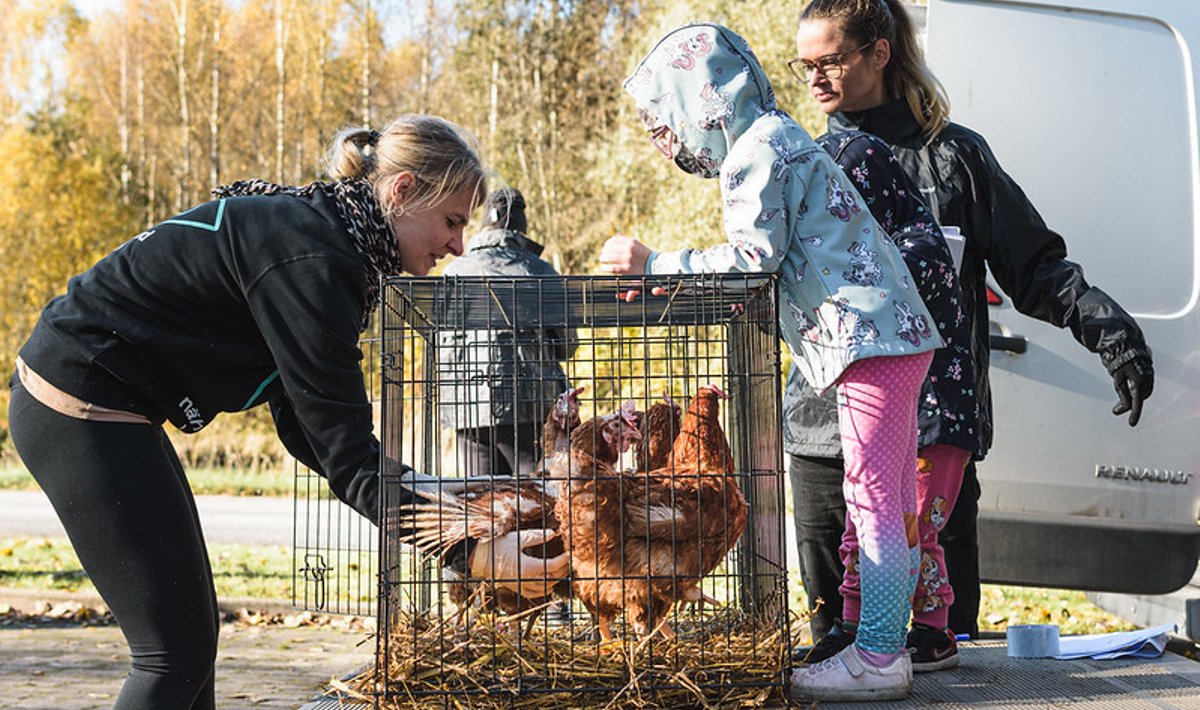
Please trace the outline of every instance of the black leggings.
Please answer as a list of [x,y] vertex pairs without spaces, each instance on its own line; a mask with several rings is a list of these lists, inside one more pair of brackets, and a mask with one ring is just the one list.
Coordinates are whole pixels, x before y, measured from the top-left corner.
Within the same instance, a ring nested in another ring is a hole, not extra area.
[[32,398],[18,382],[12,388],[9,412],[11,437],[20,456],[53,505],[84,568],[115,617],[130,648],[132,666],[115,705],[115,709],[200,710],[215,708],[214,677],[219,621],[213,578],[193,497],[177,455],[160,426],[84,421],[61,415]]
[[[801,580],[806,593],[811,614],[809,622],[814,642],[820,641],[831,629],[835,620],[843,618],[843,602],[839,588],[845,571],[838,553],[845,527],[846,507],[843,495],[843,461],[839,459],[791,455],[789,470],[791,481]],[[818,598],[822,600],[820,606],[814,609]]]

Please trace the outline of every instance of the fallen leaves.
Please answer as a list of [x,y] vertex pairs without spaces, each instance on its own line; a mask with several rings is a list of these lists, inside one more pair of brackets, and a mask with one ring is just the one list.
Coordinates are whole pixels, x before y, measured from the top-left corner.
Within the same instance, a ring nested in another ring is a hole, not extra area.
[[226,616],[225,620],[242,627],[267,626],[277,626],[287,628],[315,627],[330,628],[337,628],[374,633],[377,620],[373,617],[319,614],[308,611],[284,612],[266,612],[241,608],[232,614]]
[[1137,626],[1106,612],[1088,601],[1083,592],[1006,586],[983,585],[981,603],[983,610],[980,627],[982,631],[1003,631],[1011,624],[1049,623],[1057,624],[1063,634],[1087,634],[1129,630]]
[[68,623],[86,626],[104,626],[116,623],[111,613],[104,605],[87,605],[77,601],[63,601],[52,603],[48,601],[38,601],[33,603],[28,611],[19,609],[7,604],[0,604],[0,626],[35,625],[58,625]]

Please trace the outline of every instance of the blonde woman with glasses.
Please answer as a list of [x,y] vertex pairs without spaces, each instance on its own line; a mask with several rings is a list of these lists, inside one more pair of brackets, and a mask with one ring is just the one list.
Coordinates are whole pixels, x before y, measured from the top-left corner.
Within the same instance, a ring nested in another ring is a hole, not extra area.
[[[1019,186],[1003,171],[983,136],[950,121],[948,97],[925,63],[912,20],[898,0],[813,0],[802,11],[796,36],[797,56],[788,65],[828,117],[829,133],[857,130],[876,135],[889,145],[943,227],[956,227],[966,241],[960,276],[976,379],[963,387],[978,406],[977,426],[964,428],[953,407],[923,391],[919,418],[922,465],[917,477],[921,554],[920,574],[913,600],[913,627],[907,638],[914,673],[937,670],[958,664],[955,632],[976,635],[979,606],[979,581],[976,519],[980,492],[973,461],[982,460],[992,442],[986,274],[988,269],[1020,312],[1069,330],[1084,347],[1097,354],[1113,379],[1118,401],[1113,414],[1129,413],[1129,425],[1136,425],[1155,381],[1150,351],[1135,320],[1104,292],[1088,284],[1079,265],[1068,261],[1063,237],[1048,228]],[[796,659],[816,663],[833,657],[855,640],[859,593],[856,561],[841,542],[845,508],[833,402],[823,402],[794,367],[785,393],[786,437],[794,495],[803,584],[810,600],[824,599],[812,622],[816,647],[802,650]],[[931,382],[954,376],[934,366],[930,371]]]

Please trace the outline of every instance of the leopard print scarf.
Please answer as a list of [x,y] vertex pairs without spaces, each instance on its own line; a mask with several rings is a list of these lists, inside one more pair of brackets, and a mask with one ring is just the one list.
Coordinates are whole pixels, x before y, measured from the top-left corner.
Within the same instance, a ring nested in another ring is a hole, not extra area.
[[360,328],[366,330],[370,317],[379,303],[381,277],[401,274],[402,269],[398,246],[390,224],[381,210],[372,187],[365,179],[347,179],[334,182],[314,182],[306,186],[284,186],[257,179],[249,179],[218,187],[211,192],[218,197],[230,197],[252,195],[288,195],[307,197],[319,190],[332,200],[340,217],[347,227],[348,238],[362,259],[366,275],[367,288],[364,317]]

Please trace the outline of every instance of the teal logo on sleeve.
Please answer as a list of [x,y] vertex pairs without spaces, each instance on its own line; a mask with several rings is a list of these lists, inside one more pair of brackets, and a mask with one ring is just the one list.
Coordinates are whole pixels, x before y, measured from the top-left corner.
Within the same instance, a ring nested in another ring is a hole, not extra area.
[[226,199],[222,198],[218,201],[206,203],[198,206],[171,219],[165,220],[161,224],[172,224],[196,228],[214,232],[220,229],[223,219]]

